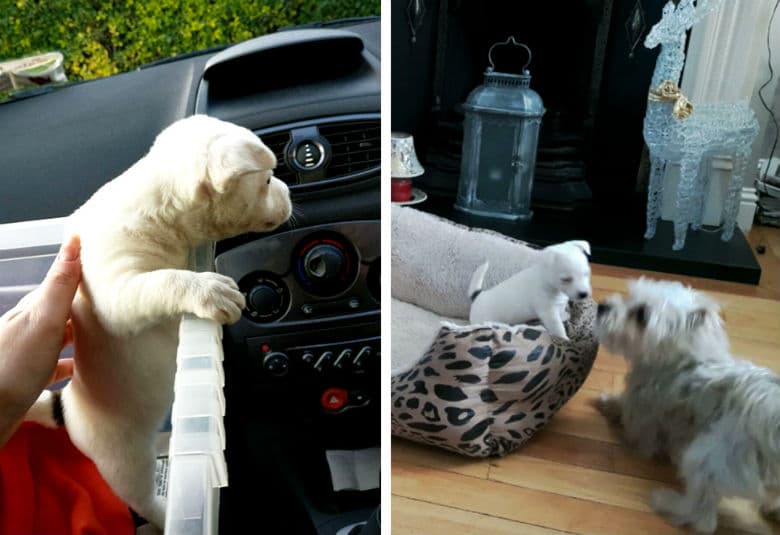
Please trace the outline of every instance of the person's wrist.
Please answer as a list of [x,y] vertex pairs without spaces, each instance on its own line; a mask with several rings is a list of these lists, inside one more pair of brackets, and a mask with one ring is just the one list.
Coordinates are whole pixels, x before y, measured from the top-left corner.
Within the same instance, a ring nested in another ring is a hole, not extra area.
[[5,379],[0,381],[0,403],[5,410],[24,413],[30,408],[44,387],[38,388],[30,384],[29,381],[10,381]]
[[18,385],[9,385],[6,381],[0,382],[0,445],[4,444],[22,420],[29,409],[37,398],[37,395],[33,396],[29,390],[20,389]]

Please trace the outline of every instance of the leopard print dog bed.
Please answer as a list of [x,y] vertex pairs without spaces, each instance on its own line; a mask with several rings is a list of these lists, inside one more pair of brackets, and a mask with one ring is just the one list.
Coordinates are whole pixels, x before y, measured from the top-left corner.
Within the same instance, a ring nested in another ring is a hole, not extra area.
[[580,388],[590,371],[596,355],[598,346],[593,334],[594,304],[589,302],[570,306],[570,318],[566,324],[569,341],[551,336],[539,325],[499,326],[464,326],[444,323],[430,348],[412,368],[392,378],[392,431],[396,435],[420,442],[435,445],[470,456],[481,457],[505,455],[522,445],[543,428],[552,417]]

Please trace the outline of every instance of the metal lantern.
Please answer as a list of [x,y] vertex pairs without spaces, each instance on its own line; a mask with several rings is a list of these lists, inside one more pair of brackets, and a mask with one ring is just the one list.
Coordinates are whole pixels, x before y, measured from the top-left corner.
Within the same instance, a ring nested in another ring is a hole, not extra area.
[[[490,65],[486,70],[483,84],[471,92],[465,105],[465,116],[463,150],[460,179],[455,208],[471,214],[513,220],[526,220],[531,218],[531,195],[541,119],[545,110],[540,96],[529,87],[531,77],[527,68],[531,60],[531,50],[511,37],[507,41],[491,46],[488,55]],[[495,72],[492,55],[494,48],[500,45],[512,45],[524,48],[528,55],[528,60],[522,68],[522,74]]]

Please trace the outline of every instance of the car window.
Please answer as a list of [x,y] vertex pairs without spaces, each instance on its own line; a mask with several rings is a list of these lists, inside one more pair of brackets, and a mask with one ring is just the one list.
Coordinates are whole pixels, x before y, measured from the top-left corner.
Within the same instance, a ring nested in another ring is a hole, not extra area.
[[184,54],[191,54],[210,50],[293,26],[306,25],[329,25],[340,19],[380,15],[380,0],[286,0],[249,2],[242,0],[207,2],[200,0],[117,1],[73,0],[0,0],[0,68],[0,101],[36,94],[64,84],[113,75]]

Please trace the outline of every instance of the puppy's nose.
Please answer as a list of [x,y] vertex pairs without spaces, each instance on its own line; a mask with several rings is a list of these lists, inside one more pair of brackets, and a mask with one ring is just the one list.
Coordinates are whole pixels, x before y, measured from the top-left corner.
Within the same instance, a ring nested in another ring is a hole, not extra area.
[[586,292],[580,292],[578,293],[578,297],[581,301],[582,300],[588,297],[590,293]]
[[601,316],[609,311],[610,307],[610,306],[604,303],[599,303],[597,307],[597,316]]

